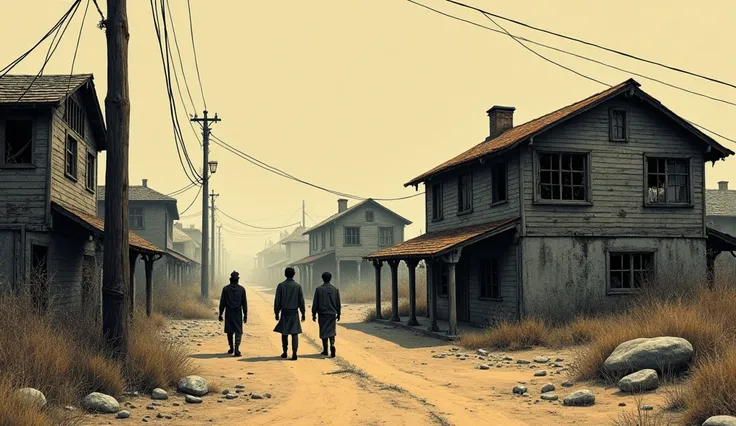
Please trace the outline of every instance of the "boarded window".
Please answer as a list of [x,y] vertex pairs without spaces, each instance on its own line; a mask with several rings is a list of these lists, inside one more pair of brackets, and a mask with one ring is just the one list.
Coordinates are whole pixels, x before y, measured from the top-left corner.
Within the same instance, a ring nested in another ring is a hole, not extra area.
[[628,141],[628,116],[626,110],[618,109],[612,109],[610,113],[610,139],[613,141]]
[[637,289],[641,288],[644,283],[652,279],[652,275],[653,253],[619,253],[611,252],[609,255],[609,293],[627,293]]
[[369,210],[365,212],[366,222],[373,222],[374,220],[374,212]]
[[32,253],[30,281],[30,290],[32,302],[36,308],[41,312],[45,312],[48,307],[48,300],[49,282],[50,278],[48,272],[48,247],[33,244],[31,249]]
[[466,213],[472,211],[473,205],[472,178],[472,174],[468,173],[458,177],[458,213]]
[[587,154],[559,153],[539,153],[539,197],[543,200],[568,201],[583,201],[587,200]]
[[347,245],[360,245],[360,227],[345,227],[344,244]]
[[95,160],[95,156],[91,153],[87,152],[86,175],[86,188],[89,190],[94,192],[95,188],[96,175]]
[[443,217],[443,187],[441,183],[432,185],[432,220],[441,220]]
[[392,227],[379,227],[379,240],[378,242],[380,246],[392,246],[394,242],[393,234],[394,228]]
[[85,138],[85,116],[83,108],[73,99],[70,96],[65,103],[65,107],[64,120],[70,128],[76,132],[80,137]]
[[500,286],[498,274],[498,264],[496,259],[481,259],[479,267],[479,279],[481,291],[481,298],[500,299]]
[[688,159],[674,159],[651,157],[647,157],[647,204],[689,204],[690,200],[690,168]]
[[129,227],[132,229],[144,229],[144,209],[141,207],[130,207],[129,210]]
[[67,135],[66,144],[65,171],[67,176],[72,178],[76,180],[78,175],[77,174],[78,150],[78,143],[76,139],[71,135]]
[[33,164],[33,121],[25,119],[10,119],[5,121],[4,125],[3,144],[3,164]]
[[493,166],[492,171],[492,202],[497,203],[502,202],[507,200],[507,164],[503,162]]

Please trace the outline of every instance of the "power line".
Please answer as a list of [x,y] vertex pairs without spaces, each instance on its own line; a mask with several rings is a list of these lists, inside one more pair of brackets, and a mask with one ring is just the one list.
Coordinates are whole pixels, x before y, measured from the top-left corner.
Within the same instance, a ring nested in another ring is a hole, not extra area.
[[190,0],[187,0],[187,4],[189,17],[189,23],[192,45],[194,56],[195,64],[199,85],[202,98],[205,110],[207,106],[203,89],[198,63],[198,58],[196,50],[196,46],[193,28],[193,23],[191,9]]
[[733,88],[736,88],[736,84],[731,83],[714,78],[672,66],[614,49],[580,39],[530,25],[520,21],[502,16],[455,0],[446,0],[447,2],[469,9],[477,11],[485,15],[489,15],[530,29],[548,34],[593,47],[636,60],[665,68],[674,71],[696,77]]
[[181,216],[180,214],[180,219],[184,219],[196,217],[200,216],[202,212],[200,210],[199,212],[190,214],[185,216]]
[[202,186],[200,186],[199,185],[197,194],[195,196],[192,201],[186,209],[180,213],[180,217],[181,219],[181,214],[183,214],[187,212],[194,204],[197,201],[202,190]]
[[83,31],[86,20],[88,9],[90,4],[90,0],[87,0],[87,2],[82,20],[79,31],[70,70],[69,78],[64,99],[67,97],[71,83],[72,76],[74,72],[74,69]]
[[93,0],[93,2],[101,18],[100,22],[97,25],[99,29],[101,29],[105,28],[106,24],[106,19],[98,3],[98,0]]
[[217,211],[226,217],[240,224],[249,228],[265,230],[278,230],[288,228],[299,224],[302,222],[297,222],[277,227],[262,227],[248,224],[233,217],[224,212],[222,209],[218,209]]
[[[664,85],[668,87],[711,100],[733,106],[736,106],[736,102],[734,102],[695,91],[643,74],[639,73],[572,52],[517,35],[511,34],[514,38],[520,40],[551,50],[571,56],[612,69],[639,77]],[[414,0],[407,0],[409,2],[449,18],[459,21],[493,32],[501,34],[508,35],[508,33],[503,31],[480,24],[436,9]]]
[[196,186],[195,184],[191,183],[184,187],[164,195],[172,197],[178,195],[179,195],[183,193]]
[[[174,22],[170,7],[170,2],[167,0],[166,5],[169,15],[169,20],[171,24],[172,32],[175,44],[177,54],[186,90],[193,110],[196,111],[197,109],[192,97],[183,64],[181,52],[179,46],[178,39],[176,34]],[[175,67],[174,69],[175,77],[177,76]],[[184,106],[183,96],[182,98],[182,103]],[[181,97],[181,90],[178,91]],[[178,77],[177,79],[177,87],[178,85]]]

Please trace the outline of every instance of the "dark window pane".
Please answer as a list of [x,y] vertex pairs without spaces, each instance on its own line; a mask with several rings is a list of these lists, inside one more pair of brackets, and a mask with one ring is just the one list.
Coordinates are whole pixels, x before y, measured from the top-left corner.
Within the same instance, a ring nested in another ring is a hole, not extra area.
[[32,142],[33,132],[33,122],[30,120],[7,120],[5,123],[5,137],[4,156],[3,161],[7,164],[31,164],[33,161],[33,146]]

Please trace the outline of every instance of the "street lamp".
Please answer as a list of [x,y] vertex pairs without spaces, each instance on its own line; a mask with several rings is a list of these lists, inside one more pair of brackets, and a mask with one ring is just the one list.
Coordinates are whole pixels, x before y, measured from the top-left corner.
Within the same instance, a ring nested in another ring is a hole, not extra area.
[[208,163],[209,169],[211,174],[215,174],[217,170],[218,164],[218,162],[216,161],[209,161]]

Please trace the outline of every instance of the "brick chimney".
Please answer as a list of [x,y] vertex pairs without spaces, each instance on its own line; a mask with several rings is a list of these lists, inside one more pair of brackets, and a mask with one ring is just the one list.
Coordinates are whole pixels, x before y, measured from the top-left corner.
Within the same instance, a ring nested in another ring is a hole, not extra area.
[[338,214],[347,210],[348,200],[346,199],[338,199]]
[[514,107],[498,106],[494,106],[487,111],[490,123],[490,133],[489,138],[495,138],[507,130],[513,127],[513,116],[515,109]]
[[728,191],[728,181],[720,181],[718,182],[719,190],[722,191]]
[[142,179],[142,186],[147,188],[147,184],[148,180],[146,179]]

